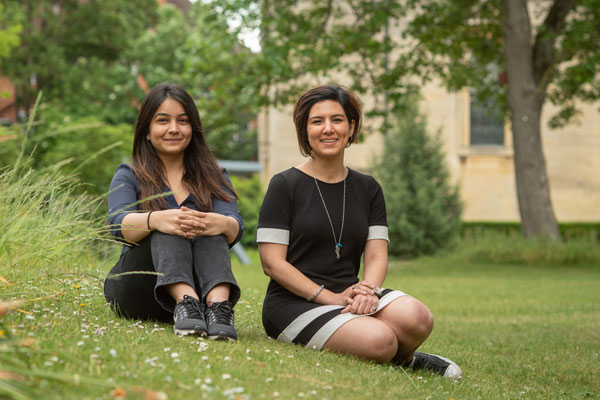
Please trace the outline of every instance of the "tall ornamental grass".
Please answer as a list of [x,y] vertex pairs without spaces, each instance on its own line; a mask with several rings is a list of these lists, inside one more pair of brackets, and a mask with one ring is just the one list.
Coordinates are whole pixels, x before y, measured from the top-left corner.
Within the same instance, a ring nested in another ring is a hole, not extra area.
[[[94,205],[98,203],[85,196],[72,194],[79,184],[75,177],[62,175],[59,165],[39,171],[28,169],[24,163],[0,171],[0,370],[0,398],[26,399],[32,397],[31,384],[49,373],[32,367],[30,360],[39,356],[43,352],[35,338],[12,335],[12,330],[4,321],[8,313],[23,314],[25,318],[35,318],[29,311],[30,307],[45,300],[61,301],[65,296],[56,285],[57,276],[84,272],[94,258],[93,243],[101,243],[103,229],[100,221],[91,218]],[[49,379],[64,379],[57,374]]]
[[[90,274],[86,270],[98,256],[100,245],[105,237],[102,220],[92,217],[101,200],[74,194],[81,185],[76,177],[62,174],[61,169],[67,161],[37,170],[30,168],[32,160],[25,157],[26,139],[31,129],[31,121],[24,132],[19,155],[12,166],[0,168],[0,398],[24,399],[35,398],[40,394],[32,388],[43,381],[69,382],[74,380],[72,375],[37,368],[34,360],[47,356],[59,358],[60,352],[48,352],[31,331],[27,335],[15,334],[15,319],[28,321],[35,320],[37,311],[29,311],[45,304],[61,303],[66,297],[64,277],[70,275]],[[44,314],[55,313],[54,309],[44,308]],[[75,379],[90,380],[84,376]]]
[[57,166],[39,171],[17,168],[6,168],[0,175],[0,264],[10,277],[17,274],[24,269],[52,270],[60,263],[76,262],[85,258],[89,251],[87,245],[92,241],[98,239],[101,223],[90,218],[94,201],[85,196],[73,196],[72,193],[79,184],[75,177],[62,175]]

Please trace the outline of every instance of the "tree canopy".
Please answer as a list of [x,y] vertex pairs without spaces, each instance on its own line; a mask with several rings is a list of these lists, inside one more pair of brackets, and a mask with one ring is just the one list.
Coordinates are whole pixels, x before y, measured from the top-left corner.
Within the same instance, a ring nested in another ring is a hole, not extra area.
[[[84,184],[76,190],[98,195],[105,194],[113,174],[119,163],[128,161],[131,151],[134,126],[139,106],[149,88],[163,81],[175,82],[184,86],[196,100],[209,144],[218,158],[250,160],[257,158],[256,132],[250,121],[256,113],[260,98],[256,94],[256,81],[250,72],[256,55],[241,45],[235,32],[231,31],[225,16],[214,7],[200,2],[193,4],[187,14],[172,5],[160,6],[156,0],[55,0],[42,2],[27,0],[19,2],[0,0],[4,12],[0,12],[0,39],[10,33],[12,42],[0,40],[0,57],[1,74],[11,79],[16,88],[17,105],[22,115],[30,111],[39,93],[43,93],[31,131],[18,124],[1,128],[4,139],[0,148],[0,168],[17,160],[24,142],[30,165],[36,169],[57,165],[66,173],[76,172]],[[247,182],[239,182],[238,191],[243,192]],[[10,43],[18,43],[10,46],[10,55],[4,53]],[[260,191],[253,190],[253,196],[260,196]]]
[[[341,74],[352,79],[352,87],[362,93],[371,93],[376,100],[372,113],[384,115],[396,109],[406,109],[407,95],[429,80],[439,78],[451,91],[470,86],[480,100],[491,100],[497,109],[511,116],[515,154],[515,171],[523,231],[526,236],[543,236],[558,240],[558,232],[550,198],[539,125],[542,105],[548,100],[560,108],[551,120],[552,127],[570,123],[577,114],[577,101],[597,101],[600,97],[600,53],[596,50],[600,39],[600,0],[558,0],[537,2],[524,0],[459,1],[449,0],[308,0],[299,4],[289,0],[259,1],[263,36],[263,67],[268,79],[267,85],[276,102],[288,103],[313,81]],[[228,0],[231,10],[250,10],[256,2],[249,0]],[[524,87],[519,81],[520,77],[528,78]],[[513,96],[506,96],[512,90]]]
[[2,59],[6,57],[10,56],[12,49],[16,47],[20,44],[20,39],[19,35],[22,29],[21,25],[13,19],[16,9],[15,7],[7,7],[2,3],[0,3],[0,68],[2,65]]
[[[506,72],[505,63],[502,1],[432,0],[331,0],[327,1],[309,0],[299,5],[289,0],[254,1],[250,0],[228,0],[230,11],[237,10],[248,20],[253,16],[244,11],[259,3],[261,12],[254,16],[261,19],[263,35],[262,50],[265,70],[276,87],[272,89],[278,102],[288,102],[305,86],[302,77],[308,75],[322,77],[334,71],[342,71],[352,78],[353,88],[361,92],[370,92],[381,99],[384,92],[391,103],[401,99],[408,89],[421,84],[415,77],[426,81],[438,76],[450,91],[471,86],[481,99],[494,98],[497,107],[507,111],[505,87],[501,73]],[[552,126],[560,126],[570,122],[577,114],[575,100],[594,101],[600,98],[600,53],[596,50],[600,37],[600,0],[580,0],[567,9],[563,24],[552,26],[558,7],[567,2],[562,0],[537,2],[520,0],[527,5],[532,25],[531,42],[537,42],[536,54],[538,58],[551,47],[555,54],[552,64],[545,69],[550,101],[561,108],[552,120]]]
[[231,159],[254,159],[256,155],[256,134],[249,124],[250,118],[256,111],[257,98],[254,94],[254,79],[246,72],[254,55],[240,44],[235,34],[230,32],[226,19],[213,7],[199,2],[192,6],[188,15],[171,5],[161,6],[154,0],[92,0],[84,2],[73,0],[60,0],[41,2],[25,0],[12,7],[14,20],[24,27],[20,35],[21,46],[15,48],[3,67],[2,73],[11,79],[17,89],[17,102],[20,109],[28,110],[40,90],[44,93],[41,114],[46,123],[92,117],[107,124],[134,124],[138,106],[149,88],[163,81],[179,82],[190,91],[196,100],[210,144],[219,158]]

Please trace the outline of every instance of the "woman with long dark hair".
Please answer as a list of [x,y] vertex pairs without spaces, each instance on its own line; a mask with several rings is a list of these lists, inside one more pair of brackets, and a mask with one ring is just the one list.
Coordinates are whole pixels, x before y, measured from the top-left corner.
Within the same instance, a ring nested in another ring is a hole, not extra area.
[[[263,305],[263,325],[268,335],[281,341],[353,355],[361,358],[419,369],[426,369],[450,378],[461,378],[461,369],[452,361],[443,357],[416,351],[433,329],[433,314],[422,302],[400,291],[382,287],[387,272],[388,256],[388,231],[385,202],[381,187],[372,177],[347,168],[344,163],[345,149],[357,141],[361,126],[361,106],[357,97],[344,87],[327,85],[310,89],[299,98],[294,110],[294,121],[301,154],[310,158],[304,162],[273,176],[261,208],[257,233],[261,261],[265,274],[271,277]],[[363,281],[358,278],[362,257],[364,261]]]
[[174,333],[185,335],[207,336],[212,339],[237,340],[233,308],[240,296],[240,291],[231,269],[229,250],[242,237],[243,223],[237,207],[237,197],[226,172],[220,168],[206,141],[198,110],[190,94],[181,86],[170,83],[161,83],[150,90],[141,106],[136,123],[131,163],[119,165],[111,183],[109,197],[109,222],[112,234],[124,242],[120,258],[107,277],[104,290],[106,298],[116,312],[126,317],[139,319],[174,320]]

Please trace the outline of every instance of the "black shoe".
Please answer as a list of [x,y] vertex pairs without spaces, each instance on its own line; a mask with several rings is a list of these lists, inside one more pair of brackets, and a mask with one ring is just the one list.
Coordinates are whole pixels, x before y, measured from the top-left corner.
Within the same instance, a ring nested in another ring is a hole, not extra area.
[[461,378],[462,372],[458,365],[449,359],[437,355],[419,352],[415,352],[414,359],[408,367],[415,370],[427,370],[437,374],[443,375],[445,377],[455,379]]
[[204,315],[205,307],[203,303],[196,299],[185,294],[183,300],[175,306],[173,317],[174,319],[174,324],[173,328],[175,333],[181,335],[185,335],[206,336],[207,332],[207,326]]
[[237,333],[234,324],[234,311],[229,301],[227,300],[221,302],[213,303],[206,308],[206,318],[208,326],[208,339],[226,339],[232,341],[237,341]]

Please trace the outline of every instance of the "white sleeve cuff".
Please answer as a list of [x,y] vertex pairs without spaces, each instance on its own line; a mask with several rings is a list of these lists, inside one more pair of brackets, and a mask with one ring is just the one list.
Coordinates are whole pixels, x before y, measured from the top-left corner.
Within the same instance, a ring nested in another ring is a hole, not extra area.
[[368,231],[368,235],[367,240],[380,239],[381,239],[385,240],[389,242],[388,230],[388,226],[370,226]]
[[272,228],[257,228],[257,242],[259,243],[263,242],[281,244],[285,245],[289,245],[289,230]]

